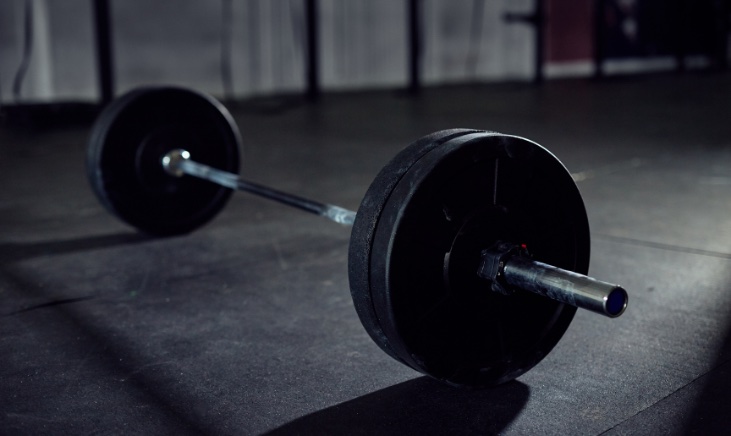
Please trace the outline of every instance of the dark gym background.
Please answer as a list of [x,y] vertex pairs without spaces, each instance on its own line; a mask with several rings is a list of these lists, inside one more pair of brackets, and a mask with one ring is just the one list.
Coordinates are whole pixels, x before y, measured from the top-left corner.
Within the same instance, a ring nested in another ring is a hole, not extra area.
[[[0,6],[0,434],[167,433],[258,434],[721,434],[730,428],[731,344],[731,77],[728,72],[729,1],[574,0],[283,0],[159,1],[135,0],[10,0]],[[592,230],[591,275],[624,285],[631,294],[628,312],[614,320],[579,312],[561,342],[537,367],[515,381],[493,389],[470,391],[443,386],[392,360],[372,342],[360,324],[349,298],[347,272],[349,229],[240,192],[208,226],[184,237],[153,239],[137,233],[108,214],[90,192],[84,173],[85,146],[92,119],[109,99],[142,84],[177,84],[209,92],[226,102],[244,136],[242,171],[248,178],[288,191],[355,209],[377,171],[408,143],[432,131],[453,127],[489,129],[527,137],[553,150],[573,174],[585,200]]]

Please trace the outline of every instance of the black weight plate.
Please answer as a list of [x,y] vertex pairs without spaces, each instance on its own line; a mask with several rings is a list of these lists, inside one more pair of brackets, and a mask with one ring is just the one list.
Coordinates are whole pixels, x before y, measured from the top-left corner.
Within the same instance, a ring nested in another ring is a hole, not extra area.
[[392,189],[378,216],[370,238],[367,262],[355,260],[369,273],[368,287],[352,287],[353,294],[368,293],[373,308],[371,324],[376,324],[384,340],[376,342],[390,354],[418,371],[456,385],[487,386],[511,380],[533,367],[553,348],[568,327],[576,309],[527,292],[506,296],[491,291],[476,275],[480,251],[499,240],[525,244],[537,260],[585,274],[589,268],[589,230],[584,206],[579,192],[569,173],[551,153],[534,143],[518,137],[484,132],[462,134],[443,142],[414,161]]
[[350,239],[349,254],[349,282],[354,305],[361,321],[369,335],[383,350],[396,359],[401,359],[392,351],[387,339],[380,326],[374,308],[370,291],[370,279],[369,266],[372,248],[372,238],[382,210],[395,186],[412,165],[424,155],[445,141],[477,130],[461,129],[442,130],[426,136],[414,142],[400,152],[381,170],[368,189],[357,212]]
[[203,93],[176,87],[158,87],[135,90],[117,99],[104,110],[92,128],[87,155],[87,174],[94,191],[104,206],[122,220],[144,232],[155,235],[171,235],[187,233],[211,220],[224,206],[233,192],[229,189],[192,177],[175,177],[166,173],[161,164],[162,157],[172,149],[184,149],[189,151],[193,160],[233,173],[238,173],[241,142],[238,130],[230,114],[218,101]]

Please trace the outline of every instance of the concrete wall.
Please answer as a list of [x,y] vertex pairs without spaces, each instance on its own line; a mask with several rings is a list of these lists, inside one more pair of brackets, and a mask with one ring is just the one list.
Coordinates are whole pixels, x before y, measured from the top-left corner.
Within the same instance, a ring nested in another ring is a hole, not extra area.
[[[220,96],[224,91],[221,72],[222,44],[230,33],[230,59],[233,95],[242,96],[302,90],[304,86],[304,13],[302,0],[111,0],[117,94],[140,84],[171,83],[194,87]],[[33,53],[18,101],[91,100],[98,98],[91,5],[92,0],[3,0],[0,4],[0,96],[3,102],[14,102],[13,81],[22,59],[24,27],[24,9],[27,1],[33,5]],[[424,78],[427,83],[444,83],[471,80],[530,79],[532,72],[532,28],[518,24],[505,24],[500,17],[507,11],[530,11],[533,0],[484,0],[480,38],[471,37],[474,7],[481,0],[424,0],[425,51],[424,56]],[[321,74],[324,89],[354,89],[366,87],[396,87],[405,85],[407,79],[406,0],[320,0]]]

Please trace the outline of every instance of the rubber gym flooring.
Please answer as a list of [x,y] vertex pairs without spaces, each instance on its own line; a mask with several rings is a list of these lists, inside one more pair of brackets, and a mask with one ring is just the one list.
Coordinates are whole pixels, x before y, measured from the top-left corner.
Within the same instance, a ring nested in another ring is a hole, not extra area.
[[84,167],[88,125],[69,125],[44,131],[0,129],[0,434],[610,434],[720,434],[731,426],[731,87],[731,74],[689,73],[684,74],[550,82],[538,87],[520,83],[432,88],[415,98],[390,91],[327,94],[316,104],[290,98],[253,100],[229,105],[244,136],[245,152],[241,171],[250,179],[309,197],[355,209],[377,171],[402,147],[432,131],[453,127],[490,129],[530,138],[553,151],[574,175],[585,200],[592,231],[591,275],[624,285],[631,295],[627,313],[615,320],[580,311],[559,344],[540,364],[515,381],[487,390],[464,390],[440,384],[393,360],[373,343],[360,324],[349,296],[347,273],[349,228],[240,192],[212,223],[187,236],[159,239],[142,236],[106,212],[88,188]]

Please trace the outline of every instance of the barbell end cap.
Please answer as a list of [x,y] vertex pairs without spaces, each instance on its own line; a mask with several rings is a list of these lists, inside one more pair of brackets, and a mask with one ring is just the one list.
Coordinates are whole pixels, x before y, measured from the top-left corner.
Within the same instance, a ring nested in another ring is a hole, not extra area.
[[626,290],[620,286],[617,286],[609,292],[605,298],[604,303],[604,312],[606,316],[613,318],[618,317],[623,314],[627,307],[628,301],[628,294]]
[[186,161],[190,159],[190,153],[183,149],[174,149],[169,152],[163,156],[161,161],[163,167],[167,173],[173,176],[178,177],[182,177],[185,173],[182,167],[182,162]]

